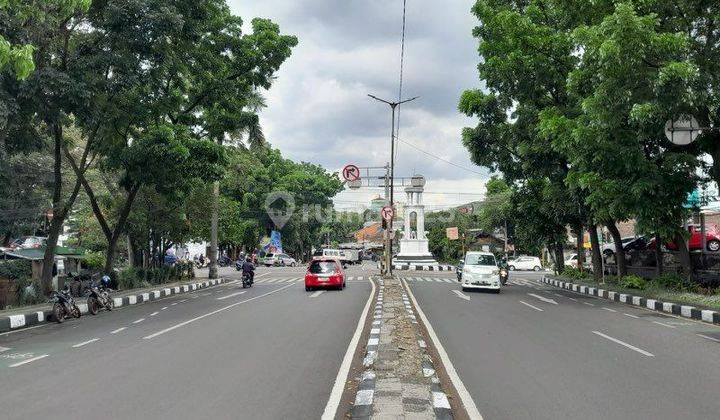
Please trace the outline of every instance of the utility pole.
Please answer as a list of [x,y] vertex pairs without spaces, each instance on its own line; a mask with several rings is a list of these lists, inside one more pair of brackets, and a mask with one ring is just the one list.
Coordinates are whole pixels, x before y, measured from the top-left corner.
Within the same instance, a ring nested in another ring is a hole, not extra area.
[[[400,105],[417,99],[419,97],[415,97],[405,100],[401,100],[397,102],[388,101],[377,97],[368,93],[371,98],[384,103],[391,107],[392,120],[391,127],[391,159],[389,175],[389,206],[394,209],[394,155],[395,133],[395,110]],[[389,232],[393,232],[393,221],[392,219],[387,222],[386,237],[386,271],[387,275],[392,275],[392,239]]]

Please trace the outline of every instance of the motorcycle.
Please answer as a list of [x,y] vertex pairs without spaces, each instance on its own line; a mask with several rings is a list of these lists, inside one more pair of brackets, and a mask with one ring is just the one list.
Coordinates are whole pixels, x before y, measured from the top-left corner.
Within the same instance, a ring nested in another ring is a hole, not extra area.
[[500,280],[501,284],[504,285],[506,284],[509,276],[507,268],[501,268],[499,272]]
[[61,323],[67,318],[73,317],[77,318],[81,318],[81,312],[70,293],[69,289],[66,285],[64,289],[58,292],[53,292],[53,300],[54,302],[52,312],[56,322]]
[[222,267],[226,267],[230,265],[232,262],[232,261],[229,257],[225,256],[221,256],[217,261],[218,266]]
[[235,265],[236,271],[240,271],[242,270],[243,262],[242,260],[239,260],[235,262]]
[[96,315],[101,307],[103,307],[110,312],[113,308],[113,300],[109,293],[110,290],[104,285],[99,285],[93,281],[90,285],[89,290],[89,294],[87,302],[88,308],[88,312],[93,315]]
[[253,277],[251,273],[243,273],[242,278],[242,287],[244,288],[248,287],[252,287],[254,280],[253,282]]

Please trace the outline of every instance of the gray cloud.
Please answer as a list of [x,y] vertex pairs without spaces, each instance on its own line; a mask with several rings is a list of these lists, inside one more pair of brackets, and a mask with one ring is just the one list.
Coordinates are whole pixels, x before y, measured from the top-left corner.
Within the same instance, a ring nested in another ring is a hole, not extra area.
[[[278,23],[283,32],[298,36],[300,43],[278,74],[278,79],[267,95],[268,108],[261,113],[261,120],[270,142],[290,158],[318,163],[334,171],[349,161],[363,165],[380,165],[389,160],[390,111],[388,106],[375,102],[366,96],[369,92],[388,99],[397,99],[400,47],[402,0],[266,0],[254,2],[229,0],[232,10],[248,22],[254,17],[267,17]],[[470,33],[477,22],[470,13],[473,0],[408,0],[404,89],[404,96],[422,96],[419,100],[401,109],[401,138],[443,158],[485,174],[485,170],[473,165],[461,143],[460,134],[462,127],[476,124],[457,112],[457,103],[462,90],[480,86],[476,68],[478,60],[477,42]],[[400,142],[396,174],[404,176],[417,171],[438,182],[437,187],[457,191],[480,192],[485,175],[477,175],[432,158]],[[460,196],[444,201],[469,201]],[[454,179],[459,189],[452,189]]]

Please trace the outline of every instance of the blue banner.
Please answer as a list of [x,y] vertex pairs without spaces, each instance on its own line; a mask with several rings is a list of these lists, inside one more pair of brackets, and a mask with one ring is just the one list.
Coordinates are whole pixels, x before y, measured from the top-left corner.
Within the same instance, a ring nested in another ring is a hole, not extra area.
[[271,231],[271,235],[269,241],[263,248],[266,253],[282,253],[281,233],[278,231]]

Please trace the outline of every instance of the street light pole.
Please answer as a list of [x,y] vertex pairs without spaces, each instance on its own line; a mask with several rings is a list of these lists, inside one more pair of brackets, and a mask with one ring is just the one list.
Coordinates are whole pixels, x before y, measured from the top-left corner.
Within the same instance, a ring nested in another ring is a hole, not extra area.
[[[389,190],[389,206],[394,209],[394,155],[395,133],[395,110],[399,105],[418,99],[418,97],[414,97],[406,100],[401,100],[397,102],[388,101],[377,97],[371,94],[367,94],[371,98],[384,103],[391,107],[392,120],[391,127],[391,153],[390,174],[389,178],[390,183]],[[386,245],[386,269],[388,274],[392,276],[392,239],[391,234],[393,231],[393,221],[391,217],[387,224],[388,238]]]

